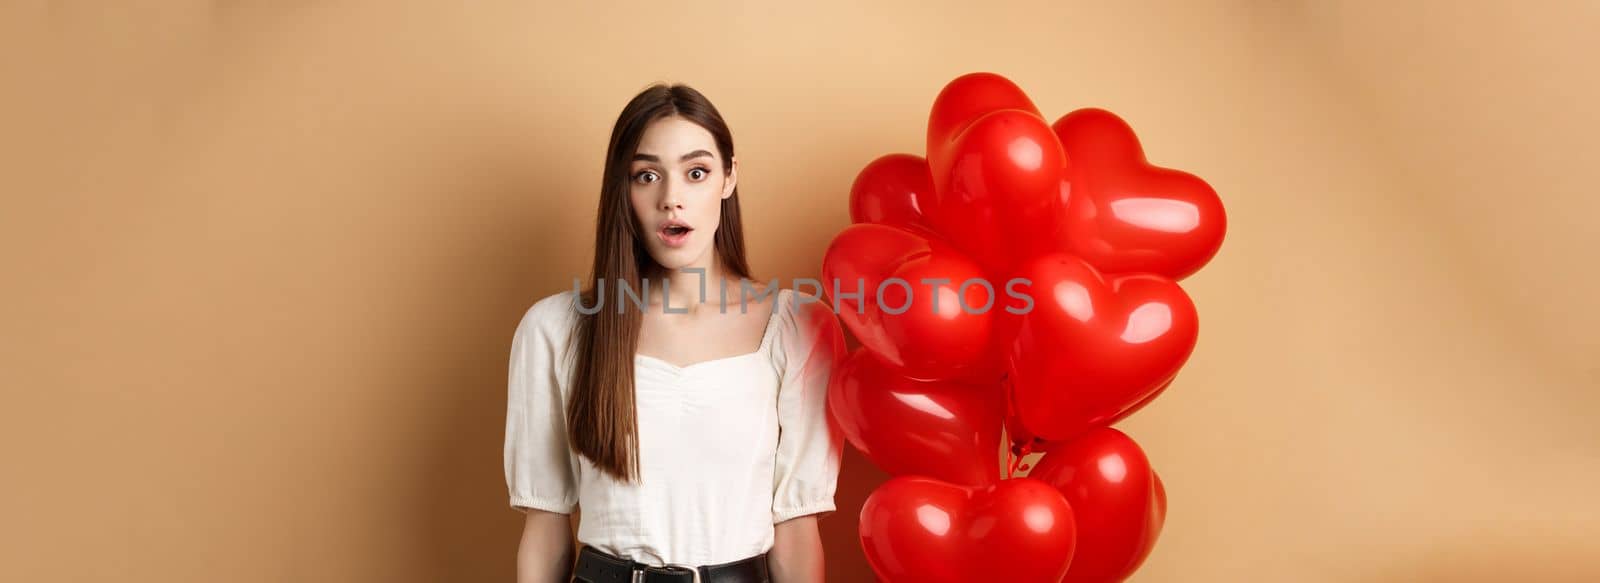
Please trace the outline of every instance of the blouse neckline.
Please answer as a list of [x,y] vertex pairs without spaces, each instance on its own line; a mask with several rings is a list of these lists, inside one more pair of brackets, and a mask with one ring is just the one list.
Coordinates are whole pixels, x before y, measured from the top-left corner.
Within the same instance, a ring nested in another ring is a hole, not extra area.
[[760,343],[754,351],[735,355],[705,360],[685,365],[677,365],[659,358],[635,352],[635,363],[649,364],[679,373],[715,365],[743,360],[761,356],[767,353],[778,326],[777,325],[788,289],[780,288],[773,299],[771,310]]

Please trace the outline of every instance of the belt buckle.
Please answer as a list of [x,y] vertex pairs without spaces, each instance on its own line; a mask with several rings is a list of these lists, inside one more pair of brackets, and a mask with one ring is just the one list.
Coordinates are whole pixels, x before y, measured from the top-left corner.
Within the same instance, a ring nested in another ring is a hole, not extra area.
[[692,567],[683,565],[671,564],[665,564],[668,569],[675,568],[681,569],[691,574],[691,581],[694,583],[701,583],[699,569]]
[[646,580],[646,575],[653,569],[659,571],[664,571],[670,573],[685,572],[691,574],[691,580],[695,583],[700,583],[700,577],[699,570],[695,568],[683,565],[666,563],[661,567],[657,567],[649,565],[640,565],[633,568],[630,579],[631,583],[644,583]]

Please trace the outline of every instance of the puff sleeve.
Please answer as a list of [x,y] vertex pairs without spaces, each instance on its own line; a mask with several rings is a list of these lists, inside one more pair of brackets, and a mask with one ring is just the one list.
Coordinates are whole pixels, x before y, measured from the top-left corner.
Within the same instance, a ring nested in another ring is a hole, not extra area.
[[504,471],[512,508],[525,512],[531,508],[566,514],[574,511],[578,500],[574,463],[568,442],[562,386],[562,363],[572,318],[569,291],[540,300],[527,310],[513,335],[508,370],[506,426],[504,448]]
[[829,383],[837,364],[843,361],[845,354],[844,336],[834,312],[812,295],[794,291],[795,301],[784,308],[779,354],[781,372],[778,400],[779,433],[773,487],[773,524],[809,514],[825,516],[835,510],[834,498],[841,461],[843,438],[831,427],[826,402]]

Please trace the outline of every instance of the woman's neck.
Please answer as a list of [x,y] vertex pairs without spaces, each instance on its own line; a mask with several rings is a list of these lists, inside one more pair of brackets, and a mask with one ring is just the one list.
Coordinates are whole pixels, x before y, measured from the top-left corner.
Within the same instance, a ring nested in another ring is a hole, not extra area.
[[[714,264],[701,267],[693,266],[671,270],[658,267],[649,276],[649,304],[652,310],[670,308],[674,310],[688,309],[691,314],[704,305],[717,306],[721,304],[719,283],[724,281],[725,271]],[[737,302],[739,291],[739,282],[735,280],[720,284],[726,287],[730,303]],[[663,305],[664,298],[668,302]]]

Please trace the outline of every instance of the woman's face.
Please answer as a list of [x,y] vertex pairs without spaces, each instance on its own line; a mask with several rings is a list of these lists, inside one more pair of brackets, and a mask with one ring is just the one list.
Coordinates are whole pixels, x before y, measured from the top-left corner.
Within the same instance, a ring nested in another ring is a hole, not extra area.
[[630,176],[630,199],[646,246],[653,259],[665,269],[674,270],[685,267],[712,268],[714,234],[719,226],[721,200],[732,195],[737,177],[737,158],[730,171],[724,173],[724,163],[711,133],[699,125],[682,117],[674,115],[654,120],[645,130],[631,163]]

